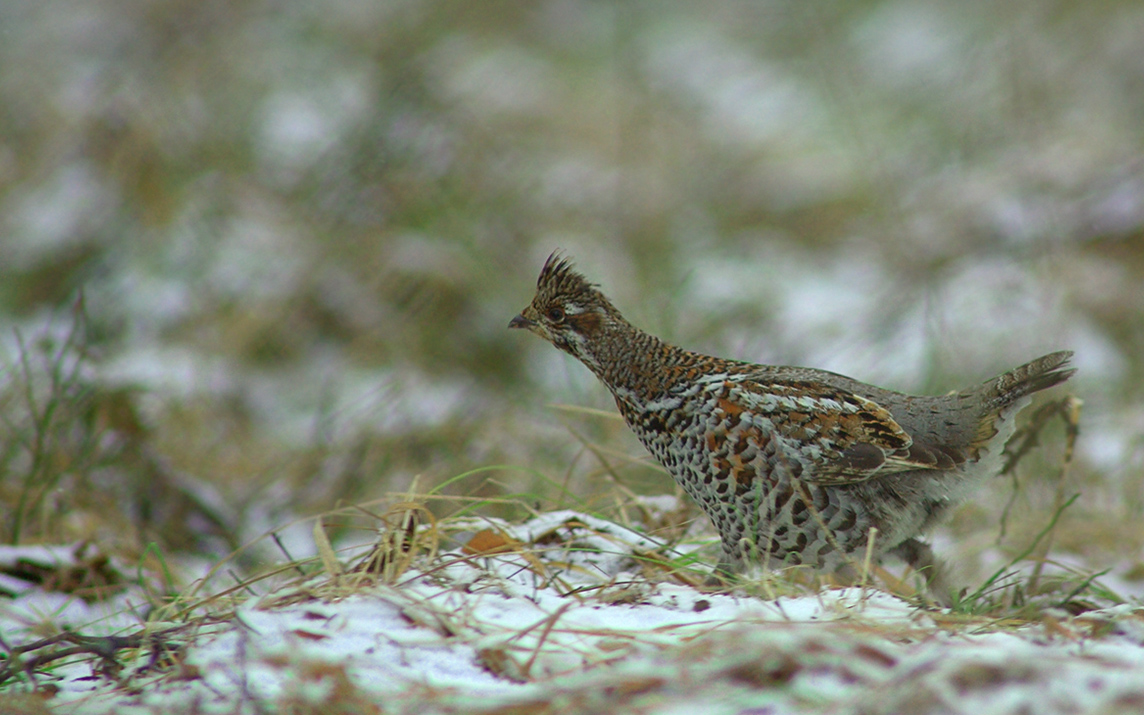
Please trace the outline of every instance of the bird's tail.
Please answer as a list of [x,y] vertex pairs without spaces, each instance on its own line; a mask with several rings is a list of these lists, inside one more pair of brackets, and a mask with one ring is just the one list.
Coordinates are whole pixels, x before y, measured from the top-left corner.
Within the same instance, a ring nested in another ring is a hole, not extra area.
[[1066,381],[1077,371],[1066,366],[1073,355],[1073,351],[1058,351],[1036,359],[988,381],[982,386],[986,391],[986,402],[994,409],[1001,409],[1016,402],[1022,398]]
[[969,452],[979,459],[983,450],[991,452],[994,439],[999,433],[1003,433],[1002,441],[1007,440],[1014,428],[1012,417],[1027,402],[1030,395],[1059,384],[1070,378],[1076,371],[1066,366],[1073,353],[1069,351],[1059,351],[1044,356],[987,381],[977,389],[982,391],[982,407],[976,433],[969,445]]

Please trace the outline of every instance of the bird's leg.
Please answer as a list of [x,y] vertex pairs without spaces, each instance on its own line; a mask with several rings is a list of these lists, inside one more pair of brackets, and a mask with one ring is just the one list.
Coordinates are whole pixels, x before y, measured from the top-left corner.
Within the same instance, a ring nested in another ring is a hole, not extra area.
[[928,544],[916,539],[907,539],[886,553],[898,557],[923,576],[930,596],[940,605],[948,607],[952,604],[953,584],[948,580],[947,570],[941,562],[936,558],[932,549]]

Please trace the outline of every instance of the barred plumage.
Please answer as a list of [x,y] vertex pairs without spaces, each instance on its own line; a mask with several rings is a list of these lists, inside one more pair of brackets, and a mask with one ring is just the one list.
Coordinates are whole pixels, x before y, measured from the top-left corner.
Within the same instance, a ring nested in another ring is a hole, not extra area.
[[929,547],[916,539],[1000,469],[1001,450],[1013,431],[1013,418],[1034,393],[1066,381],[1076,370],[1065,368],[1072,352],[1054,352],[968,390],[940,396],[912,396],[868,385],[838,374],[811,368],[767,366],[712,357],[680,349],[632,326],[594,285],[573,269],[569,261],[553,253],[542,269],[533,301],[508,326],[527,329],[581,360],[609,388],[625,421],[656,460],[660,462],[712,520],[722,537],[724,571],[740,571],[751,562],[769,565],[804,564],[825,569],[842,568],[866,547],[870,528],[878,528],[875,556],[894,552],[919,569],[933,565]]

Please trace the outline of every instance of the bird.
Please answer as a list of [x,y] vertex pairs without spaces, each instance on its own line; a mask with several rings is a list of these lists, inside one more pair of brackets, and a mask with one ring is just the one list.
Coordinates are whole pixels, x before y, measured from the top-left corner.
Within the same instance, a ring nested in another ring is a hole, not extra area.
[[1031,401],[1031,395],[1067,381],[1076,371],[1068,366],[1072,351],[1053,352],[968,389],[937,396],[916,396],[877,387],[830,371],[806,367],[762,365],[684,350],[630,324],[596,284],[589,282],[559,250],[543,264],[532,301],[507,326],[532,332],[580,361],[606,385],[627,425],[647,450],[709,518],[719,533],[722,553],[711,583],[724,583],[753,569],[798,566],[856,576],[855,565],[894,556],[923,574],[933,594],[943,601],[949,597],[943,568],[923,538],[957,506],[971,499],[976,489],[1001,470],[1003,447],[1015,430],[1015,415]]

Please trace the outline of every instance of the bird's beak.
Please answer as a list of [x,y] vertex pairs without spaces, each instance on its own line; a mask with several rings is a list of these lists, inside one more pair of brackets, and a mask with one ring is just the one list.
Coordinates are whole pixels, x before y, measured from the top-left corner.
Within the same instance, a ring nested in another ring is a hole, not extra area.
[[526,318],[522,315],[517,315],[508,323],[508,328],[529,329],[535,327],[536,323]]

